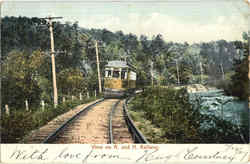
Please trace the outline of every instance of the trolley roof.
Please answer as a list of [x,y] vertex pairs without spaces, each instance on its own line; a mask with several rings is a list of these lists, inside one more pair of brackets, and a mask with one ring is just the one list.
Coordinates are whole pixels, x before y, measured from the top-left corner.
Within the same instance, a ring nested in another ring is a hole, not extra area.
[[120,61],[117,60],[113,61],[109,61],[107,65],[106,66],[106,67],[119,68],[129,68],[129,67],[125,61]]

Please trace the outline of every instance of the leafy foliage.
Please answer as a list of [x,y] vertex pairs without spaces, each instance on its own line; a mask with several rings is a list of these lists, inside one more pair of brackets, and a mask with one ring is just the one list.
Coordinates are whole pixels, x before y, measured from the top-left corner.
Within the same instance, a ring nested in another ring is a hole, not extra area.
[[201,119],[201,116],[197,110],[193,110],[191,105],[188,101],[188,97],[187,93],[185,89],[177,90],[170,88],[154,87],[156,88],[148,88],[140,95],[136,96],[135,101],[132,101],[132,105],[131,109],[135,111],[144,111],[144,116],[147,120],[151,121],[154,126],[161,128],[163,135],[162,137],[167,138],[170,142],[174,143],[191,142],[198,142],[199,140],[198,129],[199,125],[197,121]]
[[248,55],[249,57],[249,45],[246,43],[244,43],[243,46],[244,50],[244,54],[243,59],[235,59],[235,72],[231,78],[232,80],[231,86],[232,91],[232,95],[240,97],[241,99],[248,100],[249,94],[250,96],[250,91],[249,84],[250,82],[248,78],[249,66]]
[[64,95],[77,95],[78,93],[86,91],[86,81],[83,77],[83,73],[78,69],[74,69],[73,68],[69,69],[65,69],[59,72],[58,77],[58,84],[60,87],[60,93]]
[[[186,89],[182,89],[176,90],[172,88],[155,87],[145,89],[143,93],[139,95],[136,95],[135,99],[131,101],[130,110],[133,110],[130,113],[135,121],[142,121],[146,124],[139,126],[148,137],[151,142],[156,143],[245,143],[248,136],[248,128],[245,123],[241,128],[236,125],[217,117],[213,115],[204,115],[200,113],[200,103],[197,98],[197,103],[191,103],[188,96]],[[158,136],[153,136],[148,133],[148,128],[150,128]],[[201,125],[210,124],[214,124],[209,128],[201,128]]]
[[24,101],[27,100],[33,104],[37,104],[40,100],[41,90],[38,83],[37,78],[39,74],[39,70],[41,70],[41,67],[44,61],[43,55],[39,52],[38,51],[34,52],[31,56],[28,56],[28,54],[24,52],[20,52],[14,51],[10,53],[10,54],[3,64],[2,81],[3,88],[2,91],[3,98],[3,102],[7,103],[12,107],[17,107],[15,106],[23,107],[24,105]]

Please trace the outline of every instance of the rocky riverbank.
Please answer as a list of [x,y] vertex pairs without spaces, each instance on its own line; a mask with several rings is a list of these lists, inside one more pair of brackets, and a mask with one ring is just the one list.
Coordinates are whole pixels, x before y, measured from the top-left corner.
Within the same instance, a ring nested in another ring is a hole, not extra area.
[[173,87],[176,89],[186,88],[188,92],[189,93],[204,92],[206,92],[212,90],[216,90],[216,89],[215,87],[211,87],[205,86],[201,84],[189,84],[191,85],[181,86]]

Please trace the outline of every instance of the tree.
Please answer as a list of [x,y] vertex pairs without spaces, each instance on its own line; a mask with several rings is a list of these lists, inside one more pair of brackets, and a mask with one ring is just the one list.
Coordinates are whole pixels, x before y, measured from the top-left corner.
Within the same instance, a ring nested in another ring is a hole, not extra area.
[[3,104],[7,104],[11,107],[17,108],[24,107],[24,100],[28,100],[31,105],[38,105],[40,101],[40,96],[42,92],[41,88],[39,87],[38,82],[39,68],[43,63],[44,59],[42,54],[38,51],[34,52],[31,56],[24,52],[12,51],[14,52],[9,53],[7,57],[2,66],[3,70],[2,75],[2,83],[3,87],[2,92],[3,100],[2,98]]
[[87,84],[85,79],[83,78],[83,74],[79,69],[69,68],[70,69],[65,69],[59,72],[59,73],[57,76],[58,80],[58,84],[60,92],[63,95],[77,95],[81,92],[87,91],[86,90]]
[[45,25],[47,21],[38,18],[16,17],[4,17],[2,20],[2,34],[1,40],[2,44],[2,52],[3,58],[4,60],[6,55],[7,56],[10,51],[15,50],[19,50],[24,51],[24,50],[31,54],[33,50],[42,49],[48,49],[49,47],[49,41],[48,28],[44,28],[43,25]]
[[249,53],[249,49],[248,44],[246,41],[243,45],[244,53],[244,58],[242,59],[235,59],[235,64],[234,62],[235,68],[235,72],[231,78],[232,82],[232,86],[230,87],[232,90],[232,95],[237,96],[244,100],[248,100],[249,94],[250,94],[249,89],[249,80],[248,75],[249,67],[248,69],[249,64],[248,57]]

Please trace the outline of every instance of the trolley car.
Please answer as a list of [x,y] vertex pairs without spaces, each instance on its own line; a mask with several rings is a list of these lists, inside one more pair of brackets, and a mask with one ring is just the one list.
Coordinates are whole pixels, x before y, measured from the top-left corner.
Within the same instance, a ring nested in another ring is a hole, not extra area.
[[117,61],[109,61],[107,65],[105,67],[104,89],[104,98],[120,98],[126,96],[132,92],[134,92],[136,85],[136,75],[135,68],[131,65],[124,61],[119,61],[115,60]]

